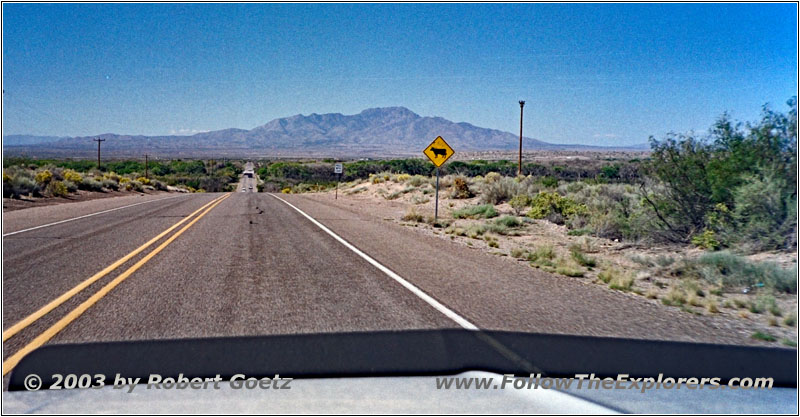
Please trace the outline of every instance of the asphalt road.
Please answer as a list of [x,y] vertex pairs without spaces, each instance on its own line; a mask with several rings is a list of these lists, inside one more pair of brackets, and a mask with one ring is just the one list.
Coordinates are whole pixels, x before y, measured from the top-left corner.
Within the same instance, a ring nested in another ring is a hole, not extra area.
[[243,175],[237,187],[237,192],[257,192],[257,180],[253,171],[254,170],[254,166],[252,162],[248,162],[245,166],[245,172],[247,173],[252,172],[252,175]]
[[[671,311],[640,298],[553,276],[513,262],[415,231],[349,208],[342,200],[336,202],[317,196],[252,193],[245,178],[244,190],[226,194],[193,194],[155,198],[129,207],[130,201],[95,203],[123,207],[112,211],[18,233],[22,226],[5,227],[3,245],[3,353],[5,373],[19,353],[40,344],[227,336],[464,327],[468,325],[486,329],[744,344],[749,342],[747,329],[726,327],[726,322]],[[13,334],[6,336],[14,326],[89,278],[125,257],[178,222],[184,222],[67,300]],[[40,217],[42,225],[64,220],[63,206],[41,207],[63,214],[48,216],[37,210],[35,218],[13,220],[30,228]]]

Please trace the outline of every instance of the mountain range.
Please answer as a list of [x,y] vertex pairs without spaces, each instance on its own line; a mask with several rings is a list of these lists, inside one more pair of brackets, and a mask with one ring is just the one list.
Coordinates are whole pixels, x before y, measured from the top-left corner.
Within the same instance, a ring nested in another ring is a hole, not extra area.
[[[108,133],[86,137],[70,137],[11,135],[3,136],[3,149],[5,155],[23,155],[37,157],[91,157],[96,150],[95,138],[103,138],[102,151],[104,156],[140,156],[145,153],[158,156],[179,157],[224,156],[229,157],[264,156],[387,156],[418,155],[436,136],[441,136],[457,151],[514,150],[519,146],[519,136],[508,132],[478,127],[468,123],[456,123],[440,117],[423,117],[404,107],[370,108],[354,115],[344,115],[339,113],[300,115],[276,119],[250,130],[233,128],[184,136],[176,135],[160,136],[127,135]],[[643,150],[642,146],[612,148],[554,144],[527,137],[523,140],[524,150]]]

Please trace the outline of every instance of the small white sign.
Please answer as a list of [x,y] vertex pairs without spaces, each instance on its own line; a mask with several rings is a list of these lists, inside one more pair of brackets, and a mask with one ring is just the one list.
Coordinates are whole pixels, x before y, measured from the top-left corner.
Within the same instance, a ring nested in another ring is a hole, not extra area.
[[343,164],[341,163],[336,163],[334,167],[334,173],[337,174],[342,174],[343,172]]

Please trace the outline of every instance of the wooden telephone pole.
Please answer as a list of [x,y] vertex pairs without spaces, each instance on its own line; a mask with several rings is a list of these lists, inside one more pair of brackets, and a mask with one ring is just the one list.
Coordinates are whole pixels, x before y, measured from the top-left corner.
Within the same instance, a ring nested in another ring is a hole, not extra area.
[[98,143],[97,154],[97,169],[100,170],[100,156],[101,142],[105,141],[106,139],[97,138],[92,140],[95,141]]
[[518,168],[518,176],[522,176],[522,156],[523,124],[523,108],[525,104],[525,101],[519,100],[520,110],[520,130],[519,145]]

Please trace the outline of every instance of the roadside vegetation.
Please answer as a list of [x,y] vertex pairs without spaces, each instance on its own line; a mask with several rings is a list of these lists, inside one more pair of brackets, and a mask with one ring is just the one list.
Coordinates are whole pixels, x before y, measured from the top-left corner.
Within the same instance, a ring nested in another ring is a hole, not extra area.
[[88,160],[64,160],[17,158],[4,158],[3,163],[3,197],[18,199],[28,197],[67,197],[80,191],[97,192],[128,191],[136,192],[159,191],[209,192],[232,191],[244,166],[240,162],[190,160],[150,161],[146,177],[144,161],[127,160],[103,162],[99,171],[95,162]]
[[[522,176],[516,176],[516,163],[509,161],[454,161],[441,170],[439,220],[433,221],[434,178],[432,164],[422,159],[346,162],[339,194],[376,206],[404,207],[398,221],[445,238],[488,251],[566,278],[585,280],[610,289],[644,297],[655,303],[695,315],[722,316],[751,323],[759,333],[772,336],[758,340],[797,340],[797,306],[797,102],[793,97],[786,114],[764,108],[761,119],[754,123],[737,123],[724,114],[705,135],[669,135],[662,139],[650,138],[651,152],[645,156],[577,158],[524,163]],[[324,191],[336,183],[331,161],[262,162],[259,172],[268,181],[284,181],[274,188],[286,192]]]

